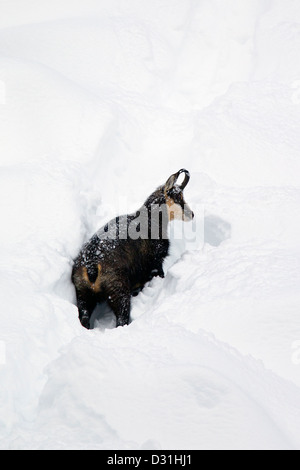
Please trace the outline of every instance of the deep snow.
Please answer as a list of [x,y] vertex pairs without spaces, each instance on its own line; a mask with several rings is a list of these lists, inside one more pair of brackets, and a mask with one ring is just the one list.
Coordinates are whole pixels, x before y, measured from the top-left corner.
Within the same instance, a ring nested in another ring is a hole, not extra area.
[[[298,0],[68,0],[27,0],[0,0],[0,187],[1,208],[0,255],[0,448],[26,449],[179,449],[300,449],[300,216],[300,61],[300,5]],[[133,301],[132,322],[128,327],[115,329],[115,318],[106,307],[94,312],[94,329],[88,332],[79,324],[70,277],[74,256],[92,234],[115,215],[137,209],[156,187],[183,166],[191,172],[191,180],[185,192],[187,201],[196,214],[198,233],[197,243],[173,241],[172,254],[165,267],[166,279],[154,279]]]

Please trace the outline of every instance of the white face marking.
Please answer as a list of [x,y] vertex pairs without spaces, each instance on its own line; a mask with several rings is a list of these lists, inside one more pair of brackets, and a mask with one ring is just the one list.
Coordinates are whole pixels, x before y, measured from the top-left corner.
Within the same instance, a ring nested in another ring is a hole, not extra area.
[[176,219],[177,220],[184,220],[184,213],[181,206],[179,204],[175,204],[173,200],[169,198],[167,201],[168,212],[169,220],[171,221]]

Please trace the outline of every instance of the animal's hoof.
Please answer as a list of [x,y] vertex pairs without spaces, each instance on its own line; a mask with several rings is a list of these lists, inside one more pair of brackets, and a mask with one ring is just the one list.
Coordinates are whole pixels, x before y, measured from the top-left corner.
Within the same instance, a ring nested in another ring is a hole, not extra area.
[[80,320],[83,327],[87,328],[85,329],[90,329],[90,320],[88,316],[84,315]]
[[117,319],[116,327],[118,328],[119,327],[123,327],[128,325],[129,323],[129,321],[125,319]]

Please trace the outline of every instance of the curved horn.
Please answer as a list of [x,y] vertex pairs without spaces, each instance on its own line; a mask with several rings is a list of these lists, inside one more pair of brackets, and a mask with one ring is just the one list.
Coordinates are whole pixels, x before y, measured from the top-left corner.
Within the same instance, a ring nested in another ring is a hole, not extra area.
[[181,169],[178,173],[178,177],[181,173],[185,173],[185,177],[183,182],[180,186],[180,187],[183,191],[184,189],[187,185],[190,179],[190,175],[189,171],[185,170],[186,169]]
[[183,182],[180,186],[181,189],[183,190],[186,186],[188,183],[190,179],[190,175],[188,171],[184,169],[181,169],[176,173],[170,176],[165,185],[167,190],[171,189],[174,186],[178,179],[181,173],[185,173],[185,177]]

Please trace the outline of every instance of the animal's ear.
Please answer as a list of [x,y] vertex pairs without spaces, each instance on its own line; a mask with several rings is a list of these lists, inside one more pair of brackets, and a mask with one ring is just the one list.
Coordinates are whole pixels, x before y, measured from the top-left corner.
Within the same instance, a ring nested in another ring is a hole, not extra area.
[[184,169],[181,169],[176,173],[170,176],[165,185],[165,187],[166,191],[170,190],[176,183],[181,173],[185,173],[185,177],[184,180],[180,186],[180,188],[183,190],[185,188],[189,181],[190,177],[190,175],[188,171]]
[[176,174],[178,173],[171,175],[167,181],[165,185],[166,192],[167,191],[169,191],[175,184],[177,180],[179,175]]

